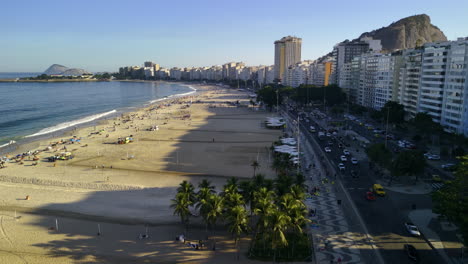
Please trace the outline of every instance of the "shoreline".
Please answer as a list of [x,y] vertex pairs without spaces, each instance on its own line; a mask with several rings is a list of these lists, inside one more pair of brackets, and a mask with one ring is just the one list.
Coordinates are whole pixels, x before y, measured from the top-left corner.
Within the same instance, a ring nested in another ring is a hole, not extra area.
[[[161,98],[148,101],[135,106],[129,106],[103,113],[98,113],[78,119],[57,124],[47,128],[50,128],[66,123],[74,122],[94,116],[108,113],[110,114],[87,121],[45,133],[41,133],[42,129],[29,135],[21,136],[12,135],[8,137],[14,141],[14,144],[6,143],[0,145],[0,155],[6,155],[24,148],[24,145],[35,146],[41,141],[46,139],[50,139],[58,137],[68,136],[69,132],[79,129],[83,129],[99,125],[99,123],[112,119],[120,115],[125,115],[134,112],[140,111],[154,104],[161,103],[167,100],[176,99],[176,98],[191,95],[197,95],[199,90],[192,87],[187,83],[179,83],[183,86],[186,86],[192,90],[191,92],[171,95]],[[159,81],[151,81],[141,80],[141,82],[161,82]],[[135,81],[140,82],[140,79]],[[128,80],[132,82],[134,80]],[[36,146],[31,148],[37,148]]]

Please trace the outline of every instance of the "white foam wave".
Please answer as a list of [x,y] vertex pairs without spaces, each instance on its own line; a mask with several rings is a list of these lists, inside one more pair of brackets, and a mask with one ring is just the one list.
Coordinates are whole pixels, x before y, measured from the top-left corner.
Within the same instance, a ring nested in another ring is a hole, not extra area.
[[42,135],[54,132],[68,128],[74,126],[92,121],[103,117],[112,114],[116,112],[115,108],[114,110],[107,112],[93,115],[72,121],[61,123],[57,125],[43,129],[38,132],[31,135],[25,136],[26,138],[31,137]]
[[10,142],[2,145],[0,145],[0,148],[3,148],[16,143],[16,141],[12,140]]
[[179,94],[177,94],[166,96],[165,97],[150,101],[149,103],[151,104],[165,100],[175,97],[180,97],[189,95],[194,93],[198,90],[190,86],[186,86],[188,87],[193,90],[193,91],[185,93]]

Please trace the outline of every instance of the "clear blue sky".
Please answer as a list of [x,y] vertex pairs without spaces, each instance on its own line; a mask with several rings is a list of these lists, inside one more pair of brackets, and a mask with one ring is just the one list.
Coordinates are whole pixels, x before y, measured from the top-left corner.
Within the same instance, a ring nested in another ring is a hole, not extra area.
[[433,24],[439,27],[451,40],[468,35],[468,1],[464,0],[400,0],[386,1],[385,6],[381,1],[353,0],[320,1],[316,0],[237,0],[187,0],[161,1],[157,0],[121,1],[88,1],[17,0],[2,2],[0,20],[0,72],[30,71],[41,72],[54,63],[96,71],[117,71],[119,66],[140,65],[146,60],[152,60],[166,67],[209,66],[230,61],[243,61],[248,65],[273,65],[274,41],[286,35],[295,35],[303,39],[302,59],[314,59],[329,52],[335,44],[345,39],[357,38],[360,33],[385,26],[404,17],[424,13],[430,16]]

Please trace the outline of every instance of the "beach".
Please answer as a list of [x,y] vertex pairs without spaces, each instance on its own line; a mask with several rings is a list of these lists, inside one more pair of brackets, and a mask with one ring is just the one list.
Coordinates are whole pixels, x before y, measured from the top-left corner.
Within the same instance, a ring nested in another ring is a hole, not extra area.
[[[0,169],[0,209],[5,211],[2,217],[2,238],[0,242],[0,263],[26,263],[14,255],[26,255],[27,263],[43,263],[46,258],[49,263],[147,263],[201,263],[236,262],[232,238],[221,228],[217,233],[220,247],[218,251],[206,250],[184,252],[188,250],[185,245],[174,241],[175,236],[183,232],[183,227],[169,206],[179,183],[186,179],[196,186],[203,179],[211,180],[219,192],[229,177],[248,178],[253,176],[252,160],[257,160],[261,166],[256,171],[271,179],[275,174],[271,169],[269,147],[281,134],[281,130],[269,130],[262,125],[265,118],[275,114],[249,107],[250,98],[246,92],[214,86],[198,85],[196,95],[170,98],[108,120],[100,121],[97,125],[74,130],[59,138],[47,139],[19,147],[10,157],[23,152],[41,150],[36,159],[32,155],[19,162],[7,162],[6,168]],[[195,239],[206,239],[205,229],[199,217],[193,217],[191,230]],[[55,218],[72,223],[73,228],[51,231],[46,226],[54,226]],[[142,233],[146,225],[158,236],[143,241],[137,240],[138,232]],[[34,241],[22,240],[11,235],[29,231],[38,233]],[[67,152],[71,152],[72,159],[47,162],[45,158]],[[96,236],[97,224],[110,231],[97,240]],[[122,240],[133,246],[125,246],[127,259],[121,259],[123,246]],[[241,247],[243,251],[248,249],[248,241],[244,240]],[[91,247],[90,251],[81,252],[81,246]],[[14,211],[22,218],[14,219]]]

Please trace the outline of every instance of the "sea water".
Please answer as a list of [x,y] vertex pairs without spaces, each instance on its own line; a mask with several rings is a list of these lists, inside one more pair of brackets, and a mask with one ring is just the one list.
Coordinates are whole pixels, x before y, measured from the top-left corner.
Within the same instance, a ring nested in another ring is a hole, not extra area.
[[124,111],[166,98],[193,93],[195,89],[182,84],[162,82],[126,82],[112,81],[110,82],[59,82],[51,83],[29,82],[0,82],[0,152],[5,152],[5,148],[9,148],[9,144],[23,140],[58,132],[68,128],[80,125]]

